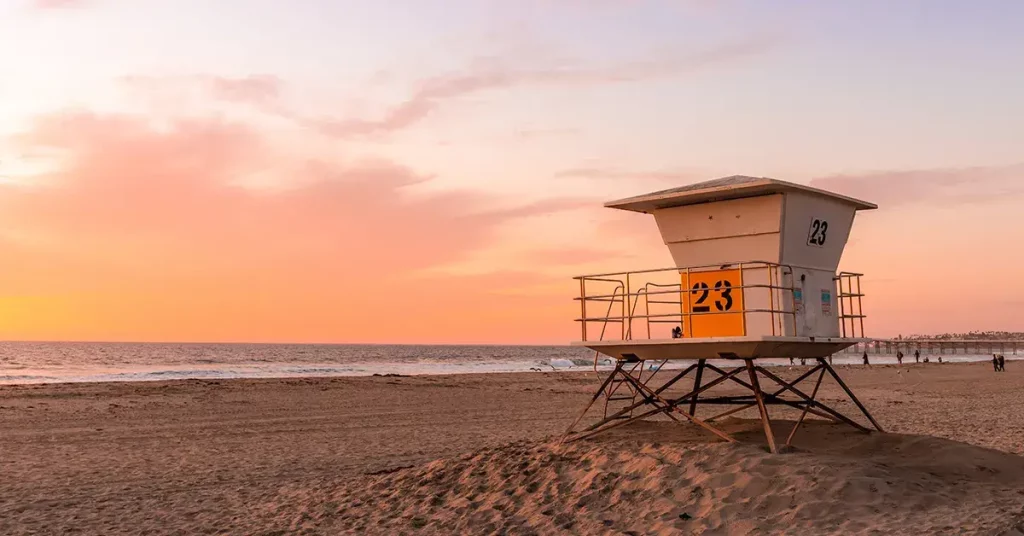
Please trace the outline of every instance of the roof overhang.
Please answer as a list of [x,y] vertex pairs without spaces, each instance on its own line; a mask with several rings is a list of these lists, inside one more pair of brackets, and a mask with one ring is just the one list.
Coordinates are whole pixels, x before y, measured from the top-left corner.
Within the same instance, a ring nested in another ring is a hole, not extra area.
[[854,206],[855,210],[869,210],[879,208],[875,204],[812,187],[764,177],[760,178],[740,176],[735,176],[677,188],[650,193],[605,203],[605,207],[637,212],[650,213],[655,210],[673,207],[791,192],[798,192],[828,198]]

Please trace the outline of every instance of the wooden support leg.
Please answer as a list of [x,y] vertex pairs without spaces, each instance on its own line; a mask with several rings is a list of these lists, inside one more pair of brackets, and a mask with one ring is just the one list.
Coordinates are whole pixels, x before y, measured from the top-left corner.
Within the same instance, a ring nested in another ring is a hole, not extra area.
[[[786,383],[762,367],[755,366],[755,370],[781,385],[782,389],[773,393],[762,392],[762,397],[767,405],[769,403],[786,405],[802,411],[805,406],[800,403],[784,399],[779,396],[783,391],[790,390],[807,401],[807,396],[798,390],[793,390],[793,386],[820,369],[820,366],[816,366],[792,383]],[[808,412],[819,417],[837,422],[845,422],[863,431],[867,431],[867,429],[821,403],[816,403],[813,405],[824,411],[816,409],[808,409]],[[755,401],[742,407],[731,410],[708,419],[709,422],[758,405]],[[735,377],[730,380],[752,391],[754,387],[749,383],[741,379]],[[713,365],[708,365],[708,369],[713,369]]]
[[[658,405],[653,409],[636,416],[632,416],[627,419],[621,419],[614,423],[607,425],[613,420],[617,420],[618,416],[608,417],[601,421],[588,427],[567,441],[571,442],[585,439],[629,423],[662,413],[667,413],[670,409],[683,403],[695,393],[691,393],[679,399],[670,401],[668,406]],[[645,405],[652,405],[653,396],[644,396],[642,401],[637,403],[633,406],[622,411],[620,416],[638,406]],[[701,393],[727,378],[721,378],[706,385],[700,389]],[[659,396],[661,391],[667,388],[671,384],[667,384],[654,391],[654,396]],[[743,369],[739,368],[729,374],[735,374]],[[691,371],[694,367],[690,366],[684,373]],[[681,375],[672,380],[673,382],[683,377]]]
[[619,361],[612,373],[605,379],[600,388],[596,391],[591,400],[579,415],[567,429],[561,438],[560,443],[564,441],[567,436],[572,433],[572,431],[575,427],[583,418],[598,399],[604,392],[606,388],[611,382],[616,375],[620,372],[622,364]]
[[[627,398],[635,399],[636,393],[628,383],[624,379],[617,382],[613,380],[607,387],[604,405],[604,415],[607,415],[608,407],[610,402],[616,399],[615,396],[622,385],[626,385],[626,390],[630,391],[630,394],[619,395],[619,400],[623,400]],[[621,376],[631,376],[636,372],[639,366],[641,377],[645,361],[638,361],[632,364],[634,365],[627,371],[624,365],[620,370]]]
[[[732,409],[705,420],[711,422],[756,406],[756,402]],[[814,367],[803,374],[791,383],[796,385],[820,369],[820,367]],[[717,373],[724,375],[725,373],[713,365],[707,365],[707,368]],[[785,391],[785,386],[783,388],[767,396],[771,398],[775,398]],[[745,388],[750,388],[749,384],[739,381]]]
[[[605,421],[617,419],[628,413],[632,415],[633,410],[641,406],[650,403],[646,400],[641,400],[617,412],[611,416],[606,416]],[[695,365],[692,365],[681,372],[657,389],[655,392],[659,393],[667,389],[677,382],[685,377],[690,372],[695,369]],[[620,370],[621,375],[628,376],[623,370]],[[600,424],[591,426],[591,429],[597,428]]]
[[[783,380],[762,367],[754,367],[766,377],[782,386],[784,390],[789,390],[809,404],[807,411],[815,415],[838,422],[843,422],[863,432],[871,431],[834,409],[822,403],[816,401],[798,389],[792,384],[788,384]],[[792,406],[798,409],[802,409],[798,406]],[[810,408],[820,408],[820,411]]]
[[824,359],[819,359],[819,362],[823,364],[829,373],[846,393],[849,397],[876,429],[879,433],[884,431],[871,415],[863,404],[862,404],[834,370]]
[[[696,417],[685,412],[678,408],[677,404],[671,403],[652,391],[646,386],[637,383],[633,385],[647,397],[649,392],[650,398],[654,399],[669,410],[679,413],[694,423],[702,427],[728,442],[736,442],[736,440],[731,436]],[[695,400],[697,395],[695,394],[693,399]]]
[[749,373],[750,381],[759,410],[766,437],[768,442],[769,449],[771,453],[777,453],[778,449],[776,445],[774,435],[771,426],[769,415],[758,380],[756,371],[752,359],[744,359],[748,373]]
[[[706,362],[706,359],[700,359],[698,362],[694,384],[694,391],[700,390],[702,377]],[[690,401],[689,415],[694,416],[696,412],[696,408],[698,400],[698,396],[696,394]]]
[[823,368],[819,375],[814,388],[811,394],[810,399],[801,414],[790,433],[786,441],[786,447],[790,446],[795,435],[798,429],[804,420],[806,416],[811,404],[814,400],[819,389],[826,372]]
[[[661,409],[653,410],[638,416],[632,416],[632,412],[637,408],[650,403],[648,397],[618,411],[611,416],[605,415],[605,418],[577,433],[577,437],[569,439],[575,427],[579,423],[596,401],[603,393],[614,377],[619,374],[628,376],[622,368],[622,363],[618,363],[615,369],[598,390],[593,399],[563,436],[560,442],[573,441],[588,437],[596,433],[667,410]],[[696,368],[692,365],[679,373],[654,392],[659,393],[667,389],[680,380]],[[601,427],[614,420],[620,420],[615,425],[602,429]],[[631,414],[629,418],[624,418],[627,413]]]
[[[646,396],[639,402],[630,407],[623,410],[618,413],[588,427],[574,436],[565,440],[572,443],[624,425],[634,421],[643,419],[661,413],[666,413],[673,408],[686,402],[693,396],[708,390],[721,383],[732,378],[745,369],[740,366],[725,375],[705,384],[701,388],[674,400],[668,401],[668,406],[660,406],[636,416],[632,416],[627,419],[618,418],[634,408],[643,405],[655,405],[651,403],[652,397]],[[696,367],[693,365],[667,383],[654,391],[654,395],[658,395],[676,381],[680,379],[687,373]],[[608,425],[612,420],[618,421]]]

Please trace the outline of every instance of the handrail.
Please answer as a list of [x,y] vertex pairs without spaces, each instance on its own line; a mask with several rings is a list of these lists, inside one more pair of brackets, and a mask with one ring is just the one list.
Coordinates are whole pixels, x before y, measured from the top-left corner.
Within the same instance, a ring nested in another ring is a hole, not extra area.
[[637,315],[632,317],[626,316],[613,316],[601,317],[575,318],[574,321],[579,322],[583,321],[590,322],[613,321],[618,321],[627,320],[631,318],[637,319],[646,318],[660,318],[690,316],[727,315],[731,314],[748,313],[767,313],[790,314],[790,311],[775,309],[767,309],[757,308],[755,309],[744,309],[741,311],[716,311],[684,313],[669,313],[649,315]]
[[640,294],[643,293],[645,294],[645,313],[649,314],[648,304],[646,298],[646,284],[645,287],[637,291],[637,299],[633,302],[630,312],[628,326],[626,330],[625,340],[631,340],[632,336],[632,320],[635,314],[636,308],[639,303]]
[[[741,289],[756,288],[783,290],[788,290],[792,291],[797,289],[794,287],[779,286],[767,284],[753,284],[751,285],[742,285],[732,286],[733,290]],[[617,294],[613,295],[600,295],[588,296],[584,298],[578,297],[572,299],[575,301],[585,299],[589,301],[605,301],[606,299],[615,297]],[[668,291],[647,292],[648,295],[669,294],[673,294],[681,292],[679,291],[673,291]],[[631,297],[636,296],[640,293],[632,293],[630,294],[625,294],[623,295]],[[658,285],[661,286],[673,286],[671,285]]]
[[[863,309],[861,298],[865,296],[860,287],[861,274],[850,272],[840,272],[834,278],[838,285],[837,299],[840,311],[839,318],[842,337],[848,336],[847,324],[849,320],[849,335],[856,337],[858,332],[858,322],[860,336],[864,337],[864,319],[868,317],[863,314]],[[849,310],[847,310],[846,300],[849,300]],[[856,280],[856,291],[853,289]],[[844,290],[844,280],[847,284]]]
[[[673,293],[678,293],[682,291],[680,283],[668,284],[661,284],[649,282],[644,286],[645,292],[645,309],[646,315],[645,315],[647,331],[647,338],[651,339],[650,323],[651,325],[650,312],[649,307],[651,302],[650,299],[650,292],[649,287],[680,287],[679,290]],[[672,305],[679,303],[681,307],[681,298],[679,302],[669,301],[666,302],[656,301],[652,303]],[[663,292],[657,292],[654,294],[660,294]],[[632,318],[629,322],[632,323]]]
[[[610,314],[611,309],[615,302],[612,300],[610,300],[602,328],[601,333],[599,340],[603,340],[607,326],[608,321],[611,319]],[[598,372],[597,368],[600,352],[595,351],[594,367],[594,371]],[[617,293],[617,291],[624,288],[620,283],[616,288],[614,292]],[[584,327],[583,329],[585,334],[586,331],[586,322],[584,322]]]
[[[762,261],[745,261],[690,267],[677,267],[577,276],[582,292],[572,300],[580,302],[581,314],[575,321],[580,322],[584,340],[588,339],[588,326],[596,321],[602,323],[601,340],[606,336],[608,323],[620,323],[622,340],[632,340],[638,336],[633,323],[642,319],[646,326],[646,338],[662,337],[661,327],[656,334],[650,324],[683,323],[688,338],[694,336],[689,328],[706,330],[708,326],[734,325],[735,333],[748,334],[748,324],[776,335],[803,333],[808,328],[800,322],[802,307],[816,307],[816,303],[803,301],[798,291],[808,291],[807,283],[797,282],[798,270],[807,270],[819,279],[826,269]],[[833,312],[826,311],[827,302],[823,301],[821,319],[831,315],[838,323],[836,335],[843,337],[864,338],[864,315],[862,306],[861,273],[843,271],[826,276],[833,281]],[[699,308],[688,301],[688,281],[698,273],[738,270],[739,274],[727,288],[741,299],[737,307],[726,305],[729,309]],[[605,315],[592,317],[586,309],[586,302],[608,302]],[[715,318],[711,315],[738,315],[736,323],[716,324],[712,320],[698,321],[699,316]],[[616,303],[621,303],[621,313],[610,315]],[[769,315],[767,323],[752,315]],[[645,310],[638,309],[642,298]],[[612,287],[612,293],[607,293],[607,287]],[[599,356],[595,355],[595,370]]]

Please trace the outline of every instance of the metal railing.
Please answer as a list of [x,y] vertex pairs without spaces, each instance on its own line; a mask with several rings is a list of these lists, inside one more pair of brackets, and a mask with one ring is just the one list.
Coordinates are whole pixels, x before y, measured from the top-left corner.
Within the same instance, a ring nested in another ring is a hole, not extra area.
[[841,329],[841,336],[855,338],[864,337],[864,317],[861,299],[864,295],[861,290],[860,280],[863,274],[848,272],[841,272],[835,278],[838,284],[838,291],[837,296],[840,312],[839,317]]
[[[749,261],[731,264],[668,268],[577,276],[580,286],[580,317],[574,320],[581,323],[582,340],[588,340],[588,327],[592,324],[601,324],[599,341],[610,335],[607,329],[609,323],[620,325],[619,340],[662,338],[658,328],[671,324],[683,328],[685,336],[692,336],[693,319],[718,315],[739,315],[745,332],[749,315],[767,315],[772,336],[796,333],[797,325],[798,289],[791,285],[794,266],[762,261]],[[704,272],[738,271],[740,284],[731,286],[731,290],[743,297],[741,307],[725,310],[698,310],[683,297],[696,291],[682,286]],[[837,300],[838,306],[841,337],[863,337],[865,316],[861,304],[860,274],[843,272],[833,278],[838,284]],[[606,302],[608,307],[601,307],[602,316],[593,316],[593,305]],[[638,331],[635,326],[636,322],[644,323]],[[761,299],[751,300],[755,295]]]

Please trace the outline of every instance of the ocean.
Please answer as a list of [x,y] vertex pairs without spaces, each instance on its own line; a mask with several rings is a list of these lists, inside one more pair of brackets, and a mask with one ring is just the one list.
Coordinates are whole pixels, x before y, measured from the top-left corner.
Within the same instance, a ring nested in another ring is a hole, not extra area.
[[[366,376],[376,374],[397,374],[408,375],[510,372],[594,370],[594,352],[586,349],[564,346],[373,345],[271,344],[7,342],[0,342],[0,384],[25,384],[79,382],[144,381],[183,379],[269,378],[324,376]],[[944,362],[987,361],[991,355],[942,355]],[[861,357],[851,354],[839,354],[834,359],[834,364],[860,364]],[[871,355],[872,364],[896,363],[895,357]],[[614,363],[603,357],[599,360],[599,369],[607,369]],[[789,360],[774,360],[772,364],[789,365]],[[683,366],[689,362],[675,362],[665,367]],[[911,356],[904,362],[914,362]]]

